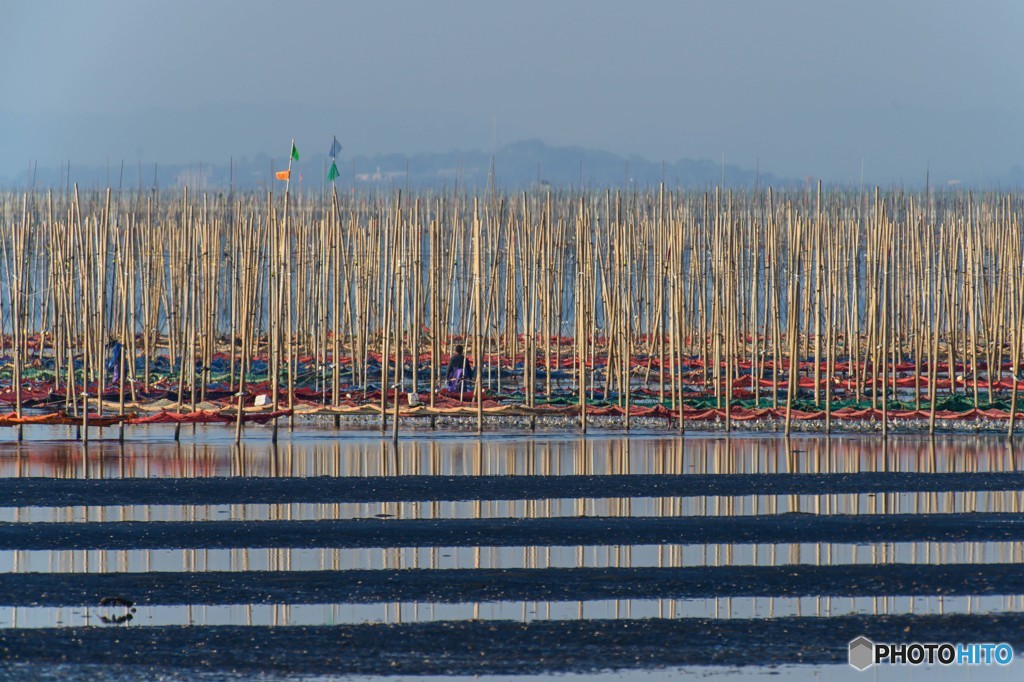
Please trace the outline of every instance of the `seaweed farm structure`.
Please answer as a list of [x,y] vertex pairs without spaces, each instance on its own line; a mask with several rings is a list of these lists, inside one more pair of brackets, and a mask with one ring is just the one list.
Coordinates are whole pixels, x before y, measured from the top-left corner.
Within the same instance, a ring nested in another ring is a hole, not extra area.
[[[867,421],[883,431],[906,419],[932,431],[945,420],[997,420],[1011,434],[1017,421],[1024,297],[1024,205],[1019,194],[824,190],[805,191],[737,190],[681,191],[662,187],[629,191],[439,192],[194,194],[185,188],[175,192],[80,191],[9,193],[0,197],[0,337],[2,341],[0,400],[11,407],[0,424],[71,423],[87,426],[120,423],[224,421],[241,433],[243,422],[307,413],[373,416],[383,432],[415,417],[461,416],[484,426],[485,416],[557,416],[586,430],[588,421],[610,416],[627,429],[638,418],[661,420],[671,429],[708,421],[729,430],[748,420],[769,420],[788,433],[794,422],[810,420],[829,431],[836,422]],[[442,376],[455,344],[462,344],[476,373],[473,381],[450,387]]]

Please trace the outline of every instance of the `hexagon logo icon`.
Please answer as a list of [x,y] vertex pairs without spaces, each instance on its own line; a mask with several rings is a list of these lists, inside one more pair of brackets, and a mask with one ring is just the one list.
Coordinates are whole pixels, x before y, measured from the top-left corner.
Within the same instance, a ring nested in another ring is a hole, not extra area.
[[863,636],[860,636],[849,642],[849,649],[848,660],[850,665],[858,670],[862,671],[871,666],[874,662],[874,645],[872,641]]

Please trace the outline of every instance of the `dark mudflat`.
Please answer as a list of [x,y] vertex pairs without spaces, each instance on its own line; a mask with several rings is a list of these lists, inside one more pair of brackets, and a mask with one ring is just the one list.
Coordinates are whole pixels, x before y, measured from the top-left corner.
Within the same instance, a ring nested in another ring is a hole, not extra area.
[[209,521],[41,523],[0,522],[0,550],[234,548],[362,548],[448,546],[553,546],[649,544],[840,543],[994,541],[1024,540],[1024,513],[979,513],[823,515],[788,513],[779,515],[654,517],[604,517],[399,520],[369,519],[301,521]]
[[319,503],[365,503],[397,501],[521,500],[564,498],[733,496],[754,495],[1024,490],[1024,472],[942,473],[867,472],[843,474],[744,474],[516,476],[426,476],[281,478],[251,477],[96,479],[0,478],[0,506],[20,507],[39,506],[192,504]]
[[457,603],[499,601],[566,601],[611,599],[830,596],[835,597],[1005,595],[1024,594],[1024,573],[1018,564],[950,565],[887,564],[822,566],[809,565],[652,568],[442,569],[312,571],[174,572],[87,574],[0,574],[0,606],[97,606],[115,595],[136,605],[316,604],[404,602]]
[[1007,642],[1019,651],[1024,644],[1024,614],[971,615],[796,617],[773,619],[683,619],[540,621],[525,624],[511,621],[465,621],[391,625],[267,626],[95,627],[52,629],[0,630],[0,670],[26,662],[148,666],[175,669],[287,672],[294,674],[532,674],[697,665],[845,664],[848,642],[861,635],[883,642]]

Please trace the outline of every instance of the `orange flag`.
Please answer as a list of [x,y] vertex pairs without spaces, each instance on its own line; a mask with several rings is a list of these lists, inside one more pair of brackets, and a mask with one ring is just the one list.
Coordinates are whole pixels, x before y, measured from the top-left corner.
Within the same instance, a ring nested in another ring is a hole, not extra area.
[[276,179],[284,181],[290,179],[290,170],[286,170],[282,171],[276,171]]

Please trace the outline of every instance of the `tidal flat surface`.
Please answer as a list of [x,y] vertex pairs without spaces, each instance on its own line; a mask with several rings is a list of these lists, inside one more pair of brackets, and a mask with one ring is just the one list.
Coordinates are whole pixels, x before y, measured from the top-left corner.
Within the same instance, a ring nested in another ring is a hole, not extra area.
[[[847,642],[860,635],[886,642],[1007,642],[1024,652],[1024,460],[1004,437],[962,434],[941,439],[860,435],[794,437],[591,433],[402,434],[398,446],[374,433],[304,425],[270,443],[269,430],[252,429],[240,448],[222,426],[185,427],[175,442],[172,429],[131,429],[126,444],[96,438],[86,447],[57,430],[29,431],[26,443],[0,442],[0,674],[6,679],[313,679],[479,675],[486,679],[559,674],[569,679],[638,680],[697,676],[736,679],[865,679],[846,663]],[[871,679],[1011,679],[1020,663],[1004,667],[875,666]]]

